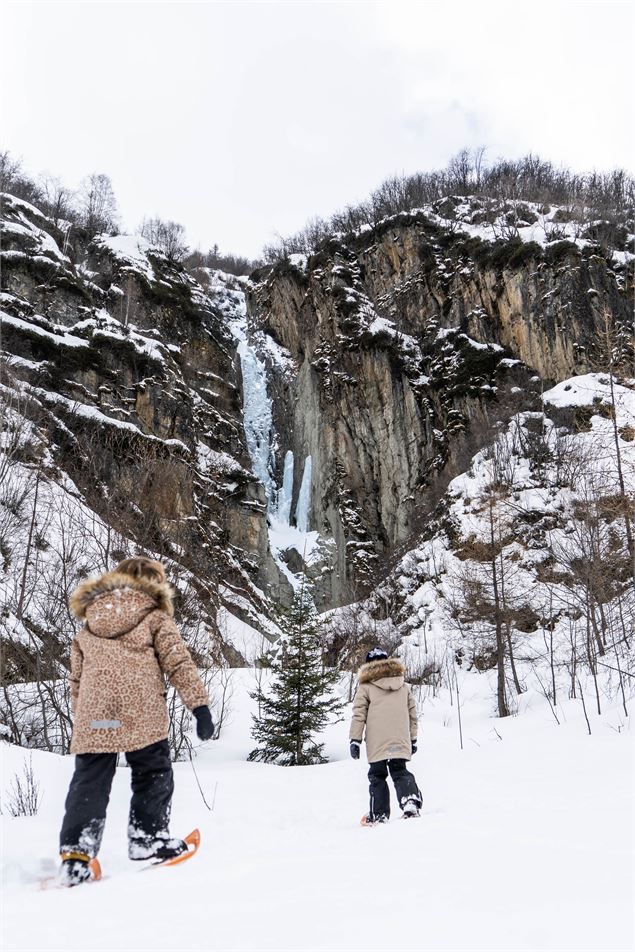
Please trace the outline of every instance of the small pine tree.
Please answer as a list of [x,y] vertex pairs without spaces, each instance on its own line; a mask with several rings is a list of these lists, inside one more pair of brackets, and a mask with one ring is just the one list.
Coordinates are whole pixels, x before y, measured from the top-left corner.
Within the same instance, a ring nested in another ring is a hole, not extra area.
[[251,696],[259,704],[259,714],[253,716],[252,736],[259,745],[249,756],[249,761],[261,761],[286,766],[324,763],[323,744],[319,744],[312,738],[325,727],[331,717],[340,713],[342,704],[333,691],[338,675],[337,670],[327,670],[323,667],[321,644],[321,624],[307,588],[303,585],[295,595],[290,609],[283,613],[279,624],[283,632],[281,649],[272,665],[273,677],[269,692],[265,693],[260,685]]

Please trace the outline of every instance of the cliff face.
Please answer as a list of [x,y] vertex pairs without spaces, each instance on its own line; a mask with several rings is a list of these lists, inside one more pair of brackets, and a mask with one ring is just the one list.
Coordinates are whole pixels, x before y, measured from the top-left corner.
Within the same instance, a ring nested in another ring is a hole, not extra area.
[[2,247],[2,382],[4,395],[41,433],[39,454],[73,480],[91,509],[132,543],[170,559],[188,573],[210,625],[215,628],[217,606],[241,601],[240,613],[249,615],[250,606],[263,608],[262,586],[267,582],[268,548],[264,492],[251,470],[242,419],[241,376],[234,338],[224,308],[234,291],[228,284],[207,293],[189,274],[143,240],[132,236],[97,237],[79,263],[61,251],[68,238],[34,207],[4,195]]
[[602,308],[607,306],[618,319],[629,320],[630,306],[619,263],[602,255],[599,247],[583,242],[582,247],[565,240],[544,245],[514,237],[493,242],[446,230],[429,222],[418,223],[414,215],[414,220],[386,225],[374,242],[361,241],[357,253],[365,289],[379,311],[397,322],[406,333],[426,335],[436,322],[442,327],[458,327],[480,341],[500,344],[547,380],[558,380],[588,370],[587,347],[593,342]]
[[[248,294],[250,328],[269,335],[290,353],[296,372],[282,381],[271,363],[269,375],[279,447],[274,463],[278,482],[286,450],[292,450],[295,460],[312,459],[311,527],[336,541],[335,554],[323,600],[329,604],[347,601],[381,576],[394,553],[420,530],[450,479],[465,468],[473,453],[490,440],[495,428],[521,409],[534,409],[542,386],[587,371],[605,307],[618,324],[628,325],[633,290],[620,263],[588,241],[534,241],[535,224],[504,240],[481,240],[469,225],[442,220],[431,211],[398,216],[347,240],[334,238],[314,257],[293,256],[261,275]],[[295,467],[294,500],[299,495],[302,467]]]
[[195,612],[202,610],[215,631],[219,606],[271,634],[271,601],[285,602],[305,569],[314,583],[318,606],[328,608],[359,597],[374,586],[421,533],[450,481],[515,413],[535,409],[544,386],[593,368],[594,342],[605,308],[617,323],[628,324],[632,289],[622,254],[614,257],[587,238],[550,227],[555,212],[522,207],[528,223],[515,217],[514,233],[485,222],[479,202],[449,203],[452,207],[399,215],[350,237],[334,237],[313,257],[294,256],[245,280],[202,269],[194,277],[138,237],[98,237],[89,243],[57,228],[34,207],[5,195],[2,241],[2,395],[39,434],[29,465],[45,465],[51,478],[69,477],[89,507],[120,535],[120,548],[136,546],[169,559],[188,576]]

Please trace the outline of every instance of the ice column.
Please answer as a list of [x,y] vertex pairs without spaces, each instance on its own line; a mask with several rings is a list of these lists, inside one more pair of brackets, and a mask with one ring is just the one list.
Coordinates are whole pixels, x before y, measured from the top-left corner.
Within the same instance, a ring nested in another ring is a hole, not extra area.
[[311,496],[312,462],[312,458],[310,454],[306,458],[303,473],[296,509],[296,524],[299,531],[304,532],[309,531],[309,527]]
[[271,453],[272,411],[272,400],[267,394],[267,383],[265,366],[259,359],[254,349],[243,338],[238,345],[238,351],[241,362],[243,381],[244,424],[248,450],[251,458],[254,472],[264,485],[270,509],[273,497],[273,487],[270,464]]
[[278,495],[277,517],[280,522],[286,525],[290,525],[290,521],[293,487],[294,461],[293,451],[288,450],[285,455],[283,478],[283,483]]

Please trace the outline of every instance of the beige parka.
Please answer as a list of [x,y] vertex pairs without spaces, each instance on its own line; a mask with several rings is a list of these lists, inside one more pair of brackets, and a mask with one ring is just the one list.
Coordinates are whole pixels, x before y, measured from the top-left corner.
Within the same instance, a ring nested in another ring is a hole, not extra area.
[[415,702],[405,681],[405,669],[399,658],[376,659],[361,666],[358,674],[359,684],[353,703],[353,712],[349,736],[351,740],[362,741],[365,732],[368,763],[391,759],[412,759],[412,742],[416,741],[418,722]]
[[166,677],[178,692],[185,706],[191,709],[210,703],[189,652],[173,620],[172,590],[168,584],[115,572],[111,572],[82,583],[71,596],[70,603],[73,614],[85,624],[71,645],[70,692],[74,719],[71,753],[129,752],[167,738],[169,725],[166,701]]

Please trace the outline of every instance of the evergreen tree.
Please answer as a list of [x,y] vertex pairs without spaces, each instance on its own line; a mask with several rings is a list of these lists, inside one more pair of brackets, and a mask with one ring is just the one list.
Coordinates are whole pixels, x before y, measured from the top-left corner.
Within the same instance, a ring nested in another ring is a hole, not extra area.
[[313,739],[314,735],[322,730],[333,716],[340,713],[342,705],[333,690],[338,677],[337,670],[326,670],[323,665],[321,639],[321,624],[307,588],[304,584],[295,594],[291,608],[282,615],[280,623],[283,632],[281,648],[272,665],[273,677],[269,690],[266,694],[260,685],[251,696],[259,705],[259,714],[253,716],[252,735],[259,746],[249,754],[249,761],[262,761],[286,766],[324,763],[323,746]]

